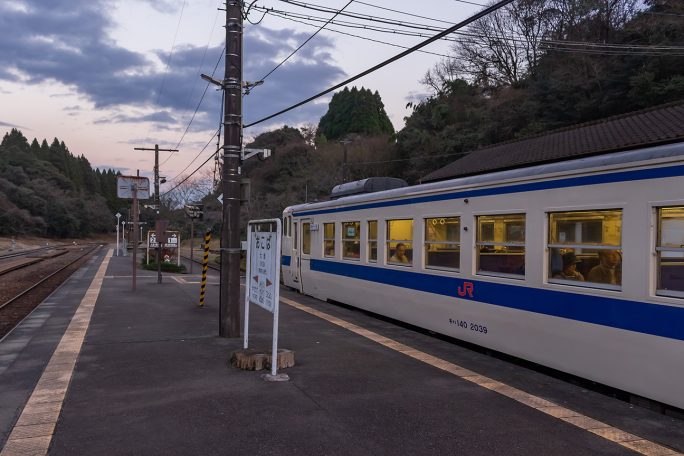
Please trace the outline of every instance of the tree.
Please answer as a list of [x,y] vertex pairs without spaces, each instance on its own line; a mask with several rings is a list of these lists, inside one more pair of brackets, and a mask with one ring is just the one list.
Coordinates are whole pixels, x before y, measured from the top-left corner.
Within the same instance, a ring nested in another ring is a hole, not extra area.
[[370,135],[393,134],[394,129],[384,109],[384,105],[378,92],[373,93],[369,90],[364,88],[358,89],[354,86],[350,91],[346,86],[342,91],[335,93],[329,105],[327,113],[322,117],[318,125],[317,134],[323,136],[328,140],[337,140],[351,133]]

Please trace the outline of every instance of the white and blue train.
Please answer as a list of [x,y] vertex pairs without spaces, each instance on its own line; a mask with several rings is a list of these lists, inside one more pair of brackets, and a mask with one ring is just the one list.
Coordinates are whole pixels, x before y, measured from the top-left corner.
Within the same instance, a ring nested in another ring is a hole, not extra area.
[[684,143],[536,166],[345,197],[330,201],[292,206],[284,211],[282,252],[284,285],[323,300],[334,300],[511,355],[679,408],[684,408]]

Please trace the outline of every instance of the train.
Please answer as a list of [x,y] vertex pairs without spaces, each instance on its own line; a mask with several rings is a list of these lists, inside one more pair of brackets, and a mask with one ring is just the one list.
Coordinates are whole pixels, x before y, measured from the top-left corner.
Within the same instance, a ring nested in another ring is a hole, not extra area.
[[[285,286],[319,299],[339,302],[560,371],[680,409],[684,406],[684,143],[672,144],[567,160],[384,190],[342,195],[328,201],[299,204],[283,210],[282,279]],[[367,181],[346,187],[368,188]]]

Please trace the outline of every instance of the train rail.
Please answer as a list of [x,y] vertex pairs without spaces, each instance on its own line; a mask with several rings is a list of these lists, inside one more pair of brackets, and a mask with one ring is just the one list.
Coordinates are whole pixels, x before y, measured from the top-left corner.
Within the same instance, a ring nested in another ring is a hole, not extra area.
[[41,252],[49,251],[50,250],[61,249],[69,245],[67,244],[58,244],[60,245],[46,246],[27,250],[15,251],[8,253],[0,254],[0,261],[7,259],[28,256]]
[[[196,255],[191,260],[190,256],[185,254],[182,251],[180,257],[188,261],[192,261],[192,262],[197,264],[202,265],[201,257],[201,255],[199,260]],[[210,261],[208,264],[208,268],[216,270],[220,270],[219,266]],[[199,256],[203,253],[199,252],[198,254]]]
[[[54,263],[40,262],[31,266],[41,267],[42,271],[35,270],[31,267],[27,269],[13,271],[16,276],[8,277],[3,277],[6,281],[15,283],[15,289],[9,293],[17,293],[10,297],[0,296],[0,338],[9,332],[20,322],[56,288],[70,276],[73,271],[79,266],[84,259],[98,249],[99,245],[80,246],[80,250],[70,249],[68,258],[60,258],[66,262]],[[6,291],[10,289],[9,284],[3,284]],[[36,275],[40,280],[35,280]],[[47,274],[41,277],[41,273]]]

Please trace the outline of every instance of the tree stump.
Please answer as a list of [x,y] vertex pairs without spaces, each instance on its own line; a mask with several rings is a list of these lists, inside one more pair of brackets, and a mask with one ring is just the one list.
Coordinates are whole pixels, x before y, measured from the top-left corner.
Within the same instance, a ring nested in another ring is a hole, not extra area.
[[[272,354],[271,350],[249,349],[242,349],[233,353],[230,360],[230,364],[234,367],[244,370],[250,370],[255,371],[271,368]],[[295,366],[294,352],[286,349],[279,349],[277,356],[277,369],[281,369]]]

